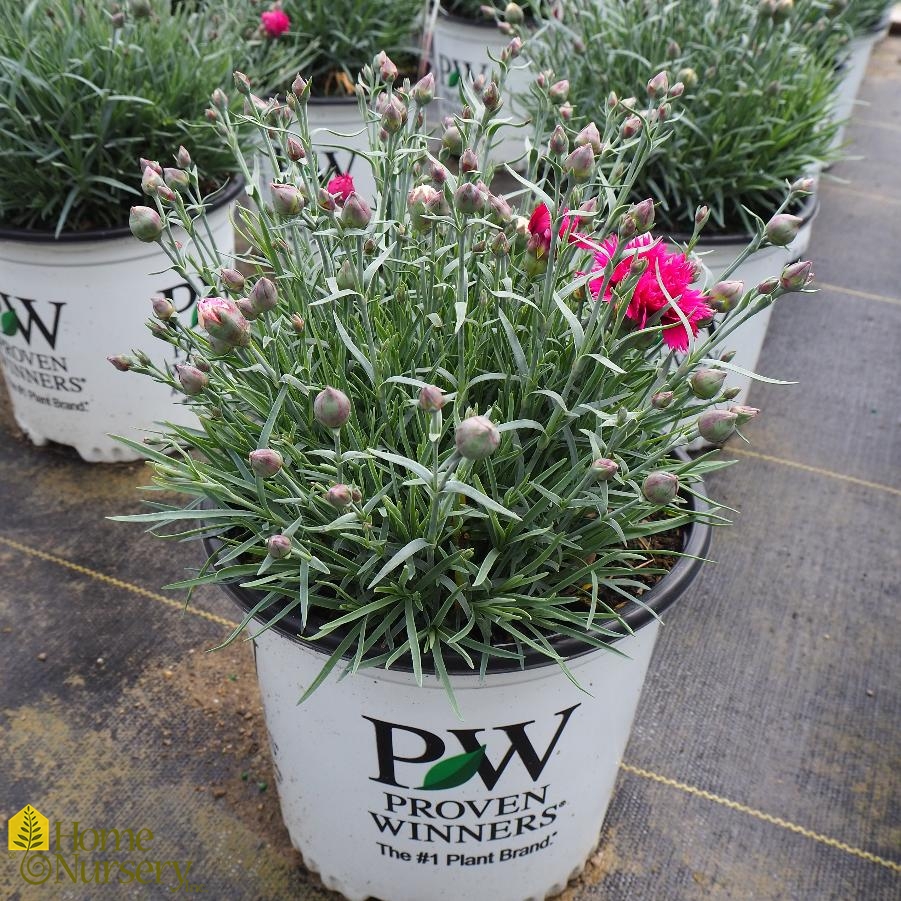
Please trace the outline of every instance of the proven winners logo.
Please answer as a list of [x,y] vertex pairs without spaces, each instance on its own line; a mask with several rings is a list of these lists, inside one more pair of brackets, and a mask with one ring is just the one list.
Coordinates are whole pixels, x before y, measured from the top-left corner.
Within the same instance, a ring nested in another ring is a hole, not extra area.
[[8,851],[22,853],[19,871],[24,881],[32,885],[69,884],[102,885],[136,883],[142,885],[166,885],[171,892],[201,892],[204,886],[189,881],[193,861],[162,860],[154,859],[151,846],[155,836],[150,829],[105,829],[85,828],[77,821],[67,824],[56,822],[52,831],[49,820],[31,805],[27,805],[8,821]]
[[[535,720],[487,728],[448,729],[442,736],[421,728],[366,717],[374,726],[378,774],[369,779],[388,788],[382,792],[384,809],[368,811],[381,836],[417,843],[460,845],[524,838],[529,843],[474,855],[458,853],[440,855],[419,849],[409,852],[379,841],[380,854],[408,862],[414,854],[417,863],[468,865],[502,862],[549,847],[556,833],[549,832],[566,800],[551,799],[551,785],[538,783],[579,703],[553,714],[554,719],[539,728]],[[527,787],[509,794],[493,794],[499,781],[508,770],[513,779],[528,780]],[[488,745],[495,749],[489,757]]]

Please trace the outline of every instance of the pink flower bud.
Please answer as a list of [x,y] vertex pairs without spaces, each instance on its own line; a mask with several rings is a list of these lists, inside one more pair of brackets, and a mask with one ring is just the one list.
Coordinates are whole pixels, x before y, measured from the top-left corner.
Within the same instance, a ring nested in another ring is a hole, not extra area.
[[268,278],[264,276],[258,279],[249,295],[250,302],[255,313],[259,315],[275,308],[278,302],[278,296],[275,284]]
[[149,168],[159,176],[162,176],[163,172],[162,166],[156,161],[146,159],[142,157],[139,160],[140,167],[142,174]]
[[699,229],[704,227],[709,219],[710,213],[709,209],[705,204],[697,207],[694,217],[694,222]]
[[410,192],[407,199],[407,205],[410,213],[412,226],[416,231],[427,232],[433,227],[434,221],[427,217],[434,214],[434,204],[439,198],[439,193],[429,185],[419,185]]
[[243,297],[237,299],[235,302],[236,306],[245,319],[249,321],[253,321],[259,318],[259,313],[255,310],[253,305],[249,298]]
[[655,218],[654,200],[648,198],[632,206],[627,215],[631,217],[635,223],[637,234],[642,234],[653,229]]
[[521,6],[514,2],[510,2],[506,6],[503,12],[504,20],[512,25],[518,25],[523,23],[525,17],[524,12]]
[[462,137],[458,128],[454,125],[450,125],[446,129],[442,138],[442,146],[454,156],[459,156],[463,150],[463,144]]
[[517,58],[521,54],[523,43],[520,37],[515,36],[504,49],[501,54],[501,57],[504,62]]
[[734,405],[729,408],[729,411],[736,415],[736,426],[740,427],[761,413],[759,409],[743,405]]
[[407,109],[396,94],[392,94],[386,104],[381,117],[381,126],[390,134],[394,134],[398,132],[407,121],[408,113]]
[[570,87],[568,80],[564,79],[554,83],[548,90],[548,95],[552,103],[559,105],[566,101],[568,98]]
[[712,399],[720,390],[726,377],[726,372],[723,370],[707,368],[699,368],[692,373],[689,379],[690,390],[699,398],[704,399]]
[[683,95],[685,89],[685,85],[681,82],[677,82],[669,89],[669,97],[673,99],[677,99]]
[[510,253],[510,244],[505,234],[501,230],[491,239],[490,246],[491,252],[497,257],[503,257]]
[[133,361],[125,355],[107,356],[108,361],[119,371],[123,372],[128,371],[133,368]]
[[386,82],[393,83],[396,79],[398,75],[398,68],[383,50],[377,54],[375,61],[378,66],[381,79]]
[[173,317],[176,313],[176,309],[169,299],[162,295],[154,295],[151,299],[151,303],[154,315],[161,321],[166,321]]
[[733,309],[742,298],[744,293],[744,284],[740,281],[723,281],[718,283],[713,287],[707,300],[707,305],[717,313],[724,313]]
[[440,411],[446,402],[444,394],[439,388],[433,385],[426,385],[420,389],[418,402],[420,409],[429,412],[435,412]]
[[305,327],[305,319],[295,312],[290,317],[290,321],[293,329],[297,335],[303,334]]
[[801,177],[791,184],[790,189],[792,193],[806,195],[811,193],[814,191],[816,183],[814,178],[810,177]]
[[278,452],[269,448],[256,449],[249,454],[249,460],[251,468],[254,474],[262,478],[268,478],[274,476],[283,468],[284,462],[282,455]]
[[330,386],[328,386],[317,394],[314,400],[314,416],[319,423],[327,428],[334,430],[341,428],[347,421],[350,415],[351,409],[350,401],[344,392]]
[[594,122],[590,122],[589,124],[582,128],[576,136],[574,143],[577,146],[589,145],[595,154],[600,154],[603,146],[598,128]]
[[179,382],[184,393],[189,396],[195,396],[201,393],[209,384],[209,376],[194,366],[186,365],[176,365],[174,368]]
[[493,218],[502,224],[506,224],[511,221],[513,214],[512,209],[504,196],[488,194],[488,202]]
[[606,458],[598,458],[593,461],[591,465],[592,472],[595,477],[602,481],[609,481],[618,472],[619,468],[618,464],[613,460]]
[[167,186],[171,189],[183,194],[187,193],[190,187],[190,178],[187,172],[181,169],[175,168],[164,168],[164,179]]
[[358,194],[354,192],[347,198],[342,209],[339,221],[345,227],[355,229],[363,229],[368,226],[372,218],[372,211],[367,202]]
[[145,206],[135,206],[130,209],[129,222],[129,227],[134,237],[143,242],[150,243],[157,241],[163,233],[163,223],[157,211]]
[[493,80],[486,85],[482,94],[482,101],[487,111],[492,112],[499,110],[503,103],[498,86]]
[[464,174],[479,170],[479,163],[478,158],[475,153],[471,148],[466,148],[463,152],[460,158],[459,169]]
[[799,291],[811,284],[813,280],[812,261],[798,261],[785,267],[778,282],[786,292],[792,292]]
[[221,110],[225,110],[229,104],[229,99],[225,92],[218,88],[217,88],[212,92],[211,99],[214,108]]
[[198,325],[225,350],[247,345],[250,340],[250,325],[235,303],[229,299],[211,297],[200,300],[197,305]]
[[483,211],[485,205],[486,199],[484,195],[475,184],[468,182],[463,182],[457,189],[454,195],[454,205],[460,211],[466,214],[472,214]]
[[299,214],[302,210],[305,204],[304,198],[300,191],[293,185],[272,183],[270,186],[273,208],[277,214],[287,217]]
[[325,497],[327,502],[336,509],[340,510],[350,506],[353,502],[353,493],[349,486],[340,483],[330,487],[327,492]]
[[227,289],[237,294],[243,291],[245,284],[245,278],[239,270],[232,268],[223,268],[219,270],[219,276],[222,283]]
[[435,85],[435,79],[433,73],[429,72],[414,85],[411,91],[411,94],[415,104],[420,107],[427,106],[434,99]]
[[578,147],[569,154],[564,161],[563,165],[564,171],[568,172],[573,178],[580,180],[587,179],[593,172],[595,161],[594,152],[590,144],[585,144]]
[[797,236],[804,219],[790,214],[782,213],[773,216],[765,226],[766,237],[773,244],[779,246],[785,246],[791,243]]
[[726,441],[734,431],[738,416],[733,412],[720,409],[709,409],[700,414],[697,421],[698,432],[701,437],[712,444],[719,445]]
[[310,83],[299,74],[298,74],[292,83],[291,90],[299,101],[304,102],[309,98],[311,89]]
[[189,169],[192,165],[192,160],[190,154],[186,148],[183,145],[179,147],[175,157],[177,165],[183,169]]
[[246,97],[250,95],[251,91],[251,84],[249,78],[243,73],[239,71],[234,71],[234,84],[239,93]]
[[286,149],[287,155],[292,162],[299,162],[305,159],[306,154],[302,146],[297,140],[292,137],[289,137],[286,142]]
[[765,279],[759,283],[756,289],[757,293],[764,295],[768,295],[773,293],[780,284],[779,278],[774,277]]
[[621,134],[623,138],[627,139],[631,138],[640,132],[643,126],[643,121],[638,115],[632,115],[626,119],[621,128]]
[[141,183],[141,188],[144,193],[150,196],[155,195],[159,187],[165,185],[160,173],[157,173],[151,166],[146,166],[143,172]]
[[568,153],[569,149],[569,140],[562,126],[558,124],[553,131],[548,144],[548,150],[551,155],[558,156],[562,156]]
[[647,84],[647,93],[652,100],[666,95],[669,89],[669,84],[667,75],[665,71],[661,71],[649,80]]
[[670,391],[662,391],[654,394],[651,398],[651,404],[656,409],[665,409],[670,406],[674,398],[674,393]]
[[663,506],[668,504],[676,498],[679,488],[679,479],[675,474],[664,471],[654,471],[647,475],[643,481],[641,487],[642,494],[646,500],[653,504]]
[[722,393],[720,398],[724,401],[729,401],[735,399],[741,392],[741,387],[737,386],[728,386]]
[[287,557],[291,553],[292,544],[291,539],[287,536],[283,534],[276,534],[269,538],[267,544],[267,551],[270,557],[274,559],[279,559]]
[[478,460],[489,456],[498,448],[500,441],[500,433],[496,426],[485,416],[472,416],[460,422],[455,431],[455,445],[458,452],[465,458],[471,460]]

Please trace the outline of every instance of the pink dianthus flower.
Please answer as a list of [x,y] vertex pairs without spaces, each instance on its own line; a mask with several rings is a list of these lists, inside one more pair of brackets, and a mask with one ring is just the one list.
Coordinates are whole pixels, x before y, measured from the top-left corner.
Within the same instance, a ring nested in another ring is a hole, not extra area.
[[283,34],[290,30],[291,24],[290,17],[279,7],[277,6],[272,9],[261,13],[260,19],[262,29],[267,37],[274,39],[279,37]]
[[354,180],[350,174],[342,174],[334,177],[328,182],[327,187],[328,193],[334,196],[343,204],[355,190]]

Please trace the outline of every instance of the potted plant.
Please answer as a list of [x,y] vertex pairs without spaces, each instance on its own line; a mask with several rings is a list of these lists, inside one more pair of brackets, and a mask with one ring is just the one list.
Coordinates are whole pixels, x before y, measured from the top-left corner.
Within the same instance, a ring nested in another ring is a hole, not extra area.
[[[207,559],[198,573],[175,586],[225,585],[243,608],[242,623],[229,638],[252,637],[286,825],[307,864],[347,897],[416,901],[540,898],[563,887],[594,847],[631,724],[661,613],[687,589],[705,554],[709,525],[725,521],[705,493],[702,477],[722,465],[712,454],[690,460],[677,449],[696,434],[720,443],[758,411],[732,404],[723,383],[731,363],[712,354],[715,341],[699,326],[713,314],[689,259],[653,238],[654,202],[630,203],[637,171],[675,130],[660,112],[670,100],[655,80],[646,129],[633,135],[622,107],[603,109],[597,123],[575,132],[559,114],[537,181],[523,179],[520,212],[483,182],[490,125],[500,105],[471,96],[443,149],[460,155],[459,175],[450,172],[415,125],[431,94],[381,76],[375,65],[365,68],[358,90],[383,127],[372,149],[382,190],[374,207],[357,193],[335,199],[313,161],[306,82],[298,77],[288,101],[298,116],[297,138],[270,128],[280,113],[247,97],[262,143],[299,141],[286,181],[264,197],[250,178],[256,209],[242,211],[240,227],[256,251],[243,262],[255,273],[240,287],[164,238],[180,275],[198,267],[210,295],[201,300],[199,333],[170,318],[163,337],[191,359],[180,381],[145,357],[130,360],[133,371],[186,393],[200,420],[200,430],[170,427],[150,450],[155,487],[183,495],[188,504],[155,502],[151,512],[115,518],[149,525],[167,538],[205,535]],[[763,292],[753,287],[738,299],[721,324],[724,336],[810,280],[810,263],[790,266]],[[230,116],[221,129],[246,177],[251,171]],[[500,91],[517,46],[500,55]],[[628,171],[616,189],[606,171],[621,162]]]
[[[461,79],[465,77],[483,82],[489,82],[497,70],[497,60],[513,34],[526,26],[533,29],[542,16],[561,16],[562,4],[557,2],[485,3],[473,0],[431,0],[429,17],[432,67],[439,94],[440,108],[446,116],[455,112],[459,102]],[[504,112],[507,121],[498,127],[491,156],[495,161],[515,165],[526,156],[525,138],[532,130],[524,128],[529,113],[522,101],[527,94],[530,82],[535,76],[525,59],[521,58],[508,72],[506,98],[508,107]]]
[[[359,192],[371,199],[376,191],[371,165],[366,158],[370,139],[361,121],[354,89],[357,74],[381,49],[391,56],[385,65],[396,66],[401,76],[417,74],[420,63],[418,31],[423,7],[422,0],[314,0],[308,3],[297,0],[245,0],[245,52],[247,71],[255,93],[264,98],[288,95],[295,75],[302,70],[310,83],[309,120],[321,170],[338,176],[351,175]],[[282,158],[275,167],[265,154],[260,156],[261,182],[264,186],[277,177],[290,160]],[[290,130],[297,130],[292,118],[280,124]]]
[[[738,251],[779,206],[787,183],[815,177],[822,163],[834,157],[830,147],[837,127],[831,115],[836,83],[835,68],[799,40],[798,29],[785,19],[792,7],[727,0],[714,4],[701,0],[662,5],[641,0],[574,0],[566,5],[566,22],[550,22],[533,44],[532,55],[539,68],[567,69],[574,124],[597,118],[606,103],[633,110],[638,126],[647,116],[641,91],[650,76],[663,69],[678,93],[667,113],[684,120],[666,145],[654,150],[636,181],[632,198],[654,197],[660,230],[671,239],[684,244],[691,236],[697,204],[706,205],[711,221],[695,250],[711,274],[711,281],[739,281],[749,287],[805,253],[816,204],[813,181],[795,195],[796,204],[781,220],[786,230],[796,232],[788,243],[780,241],[744,258],[740,268],[731,268]],[[737,351],[736,365],[754,371],[769,319],[766,313],[731,338]],[[743,400],[749,386],[749,378],[733,372],[729,383],[741,386]],[[533,115],[541,116],[541,92],[532,94]]]
[[[129,208],[143,196],[133,184],[141,156],[150,168],[145,187],[158,183],[181,202],[188,220],[205,200],[216,200],[208,222],[218,247],[228,249],[227,201],[241,188],[236,181],[226,185],[234,167],[211,130],[193,125],[213,89],[231,74],[232,57],[222,49],[203,48],[216,23],[204,15],[164,3],[131,2],[117,9],[98,3],[2,0],[0,6],[5,24],[0,35],[0,148],[5,174],[0,189],[0,357],[16,420],[36,444],[51,440],[74,446],[85,460],[121,460],[136,455],[107,436],[126,427],[133,436],[156,420],[176,418],[171,391],[146,382],[126,394],[111,386],[103,354],[138,342],[143,332],[134,321],[141,297],[162,296],[167,304],[186,311],[196,296],[190,283],[167,272],[168,258],[157,244],[137,245],[129,231]],[[197,180],[192,157],[203,167],[203,181]]]

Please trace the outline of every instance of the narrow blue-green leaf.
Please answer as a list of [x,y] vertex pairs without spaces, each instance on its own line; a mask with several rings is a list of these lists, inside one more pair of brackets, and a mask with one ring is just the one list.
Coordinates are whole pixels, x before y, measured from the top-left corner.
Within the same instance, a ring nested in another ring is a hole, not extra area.
[[444,493],[459,493],[464,495],[487,509],[506,516],[516,520],[522,519],[517,514],[492,499],[474,487],[456,480],[450,480],[445,484]]
[[478,587],[486,580],[492,566],[500,554],[499,550],[492,548],[486,555],[473,582],[473,587]]
[[512,352],[516,366],[520,374],[523,378],[527,377],[529,372],[528,367],[523,349],[519,341],[511,324],[502,310],[498,308],[498,315]]
[[382,567],[368,586],[371,591],[384,577],[416,553],[424,548],[429,547],[429,543],[423,538],[416,538],[405,545],[390,558],[386,564]]
[[361,350],[355,344],[338,317],[337,313],[334,313],[334,319],[339,336],[348,350],[361,365],[366,373],[371,383],[375,383],[374,369],[372,364]]
[[431,483],[433,475],[431,471],[421,464],[407,457],[389,452],[376,449],[370,449],[370,453],[379,458],[403,467],[414,473],[427,483]]

